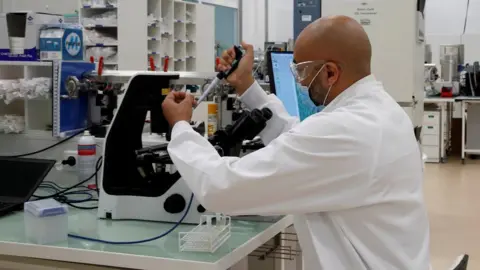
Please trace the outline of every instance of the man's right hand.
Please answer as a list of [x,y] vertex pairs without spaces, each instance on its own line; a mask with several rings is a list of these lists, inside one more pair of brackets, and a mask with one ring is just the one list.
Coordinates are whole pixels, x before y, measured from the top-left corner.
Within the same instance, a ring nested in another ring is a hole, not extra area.
[[[254,54],[254,50],[252,45],[242,42],[242,46],[245,51],[245,53],[237,68],[226,80],[226,81],[236,89],[238,95],[242,95],[255,81],[253,75]],[[217,68],[221,71],[226,71],[230,69],[232,64],[235,59],[235,51],[233,47],[223,52],[222,57],[220,60],[220,63]]]

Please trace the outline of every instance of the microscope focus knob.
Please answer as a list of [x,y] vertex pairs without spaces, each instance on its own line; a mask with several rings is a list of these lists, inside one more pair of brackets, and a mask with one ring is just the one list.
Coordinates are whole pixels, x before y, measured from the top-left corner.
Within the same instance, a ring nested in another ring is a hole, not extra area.
[[182,195],[178,194],[173,194],[165,200],[164,205],[164,207],[165,211],[171,214],[177,214],[182,212],[185,210],[187,203],[185,199]]

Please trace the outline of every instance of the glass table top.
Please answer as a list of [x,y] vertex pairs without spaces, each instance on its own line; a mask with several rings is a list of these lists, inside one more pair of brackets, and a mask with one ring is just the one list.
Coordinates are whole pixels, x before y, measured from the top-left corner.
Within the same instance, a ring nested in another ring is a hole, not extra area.
[[[189,232],[195,226],[191,225],[182,225],[165,237],[148,243],[132,245],[118,245],[98,243],[69,238],[67,242],[47,245],[49,246],[96,251],[110,252],[153,257],[211,263],[215,263],[274,224],[270,222],[246,221],[232,220],[232,231],[230,239],[213,254],[207,253],[179,252],[178,232]],[[175,224],[139,221],[123,221],[101,220],[96,217],[97,210],[86,210],[69,209],[69,233],[80,236],[110,241],[137,241],[158,236],[170,229]],[[0,218],[0,242],[8,242],[26,244],[30,243],[25,238],[24,215],[22,211]]]

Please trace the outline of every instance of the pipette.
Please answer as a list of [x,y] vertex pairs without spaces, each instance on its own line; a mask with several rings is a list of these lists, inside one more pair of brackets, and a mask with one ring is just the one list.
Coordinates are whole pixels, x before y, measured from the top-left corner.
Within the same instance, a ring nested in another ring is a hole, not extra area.
[[227,71],[223,72],[219,72],[215,78],[210,84],[209,86],[203,93],[197,101],[197,106],[207,98],[210,93],[221,81],[222,80],[228,78],[228,76],[232,74],[238,67],[239,63],[243,56],[243,52],[242,51],[238,46],[234,46],[235,54],[235,59],[232,64],[230,69]]

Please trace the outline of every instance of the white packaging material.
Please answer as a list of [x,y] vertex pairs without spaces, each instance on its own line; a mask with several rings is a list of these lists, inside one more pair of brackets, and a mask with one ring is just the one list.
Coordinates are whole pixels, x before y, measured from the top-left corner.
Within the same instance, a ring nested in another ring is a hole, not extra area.
[[25,129],[25,120],[23,116],[11,115],[2,115],[4,116],[0,116],[0,133],[7,133],[5,134],[14,133],[20,133],[24,131]]
[[118,5],[118,1],[116,0],[107,0],[106,3],[107,1],[107,5],[115,7],[119,6]]
[[98,14],[96,14],[90,17],[83,18],[83,25],[117,25],[117,11],[115,10],[111,10]]
[[9,104],[16,99],[24,99],[49,98],[50,96],[52,85],[52,79],[47,77],[41,77],[37,78],[30,79],[10,80],[0,80],[0,99],[4,100],[5,104]]
[[84,30],[86,40],[85,41],[86,44],[115,44],[117,41],[116,37],[109,33],[96,30],[96,29],[88,29]]
[[46,244],[66,242],[68,239],[68,206],[59,203],[52,199],[47,199],[45,200],[26,202],[24,205],[24,214],[25,234],[28,241],[37,244]]
[[86,55],[88,60],[92,55],[94,58],[97,63],[101,56],[105,57],[104,58],[104,62],[116,62],[117,60],[117,48],[111,47],[91,47],[86,50]]

